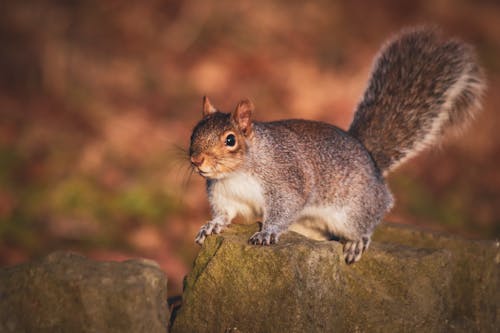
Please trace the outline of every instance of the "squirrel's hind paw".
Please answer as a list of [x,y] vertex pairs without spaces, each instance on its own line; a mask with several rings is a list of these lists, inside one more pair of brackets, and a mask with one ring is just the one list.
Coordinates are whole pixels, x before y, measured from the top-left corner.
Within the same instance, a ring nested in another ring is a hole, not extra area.
[[360,260],[362,255],[369,245],[370,241],[370,237],[363,237],[359,240],[353,241],[349,240],[345,241],[343,248],[343,254],[346,264],[352,264]]
[[252,235],[248,241],[249,244],[258,245],[268,245],[275,244],[278,242],[279,238],[279,234],[274,232],[261,231],[257,232],[253,235],[253,237]]

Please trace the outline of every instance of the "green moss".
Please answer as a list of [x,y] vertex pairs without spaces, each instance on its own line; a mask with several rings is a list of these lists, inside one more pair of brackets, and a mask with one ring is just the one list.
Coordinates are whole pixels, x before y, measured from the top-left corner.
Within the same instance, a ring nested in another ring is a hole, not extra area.
[[[381,229],[371,247],[360,262],[348,267],[343,261],[340,243],[313,241],[291,232],[282,236],[279,244],[264,247],[248,245],[246,240],[256,230],[255,226],[233,226],[221,235],[209,237],[199,254],[185,288],[183,305],[174,323],[173,332],[215,332],[234,327],[243,332],[399,331],[445,331],[452,328],[479,330],[494,327],[495,314],[492,310],[498,298],[494,286],[498,285],[498,268],[492,259],[499,251],[488,244],[469,242],[408,229],[385,226]],[[431,244],[434,239],[434,246],[428,247],[420,245]],[[468,285],[468,291],[460,291]]]

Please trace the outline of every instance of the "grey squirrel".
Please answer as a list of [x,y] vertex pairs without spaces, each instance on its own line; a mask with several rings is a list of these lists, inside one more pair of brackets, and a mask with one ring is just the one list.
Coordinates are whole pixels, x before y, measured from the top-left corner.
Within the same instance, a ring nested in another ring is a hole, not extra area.
[[237,216],[262,223],[261,229],[248,239],[250,244],[269,245],[278,242],[280,235],[301,220],[308,220],[323,226],[325,232],[343,242],[343,254],[347,265],[356,262],[368,247],[374,229],[393,205],[393,198],[384,177],[398,166],[455,129],[464,127],[480,108],[480,99],[485,86],[483,73],[478,64],[472,47],[458,40],[444,38],[435,29],[418,28],[403,31],[384,45],[375,60],[370,80],[362,99],[356,109],[352,123],[347,131],[323,122],[296,119],[267,122],[252,121],[253,105],[249,100],[242,100],[231,113],[220,113],[205,96],[203,102],[203,118],[193,129],[189,152],[191,164],[196,171],[206,179],[208,198],[212,212],[212,220],[202,226],[194,241],[201,245],[208,235],[219,233]]

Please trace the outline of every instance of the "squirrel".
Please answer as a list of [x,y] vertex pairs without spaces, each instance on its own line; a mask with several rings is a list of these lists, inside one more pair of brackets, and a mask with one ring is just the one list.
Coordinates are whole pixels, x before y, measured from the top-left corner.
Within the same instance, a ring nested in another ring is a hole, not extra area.
[[357,262],[369,245],[373,231],[392,207],[394,201],[385,179],[389,172],[455,130],[463,128],[478,112],[485,85],[484,75],[471,46],[455,39],[446,39],[435,29],[421,27],[404,30],[384,44],[375,59],[368,85],[355,111],[353,120],[347,131],[323,122],[297,119],[263,122],[253,121],[254,105],[247,99],[240,101],[232,113],[223,113],[216,109],[205,95],[203,99],[202,118],[192,131],[189,152],[191,165],[205,180],[213,219],[202,226],[194,241],[201,245],[207,236],[221,232],[237,216],[261,223],[261,229],[250,237],[249,244],[268,245],[277,243],[281,234],[302,218],[321,222],[330,236],[343,242],[343,258],[348,265]]

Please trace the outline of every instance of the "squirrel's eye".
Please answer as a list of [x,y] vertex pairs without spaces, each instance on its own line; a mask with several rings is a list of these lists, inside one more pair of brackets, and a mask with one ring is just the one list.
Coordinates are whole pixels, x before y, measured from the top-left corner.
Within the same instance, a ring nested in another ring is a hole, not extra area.
[[233,134],[229,134],[229,136],[228,134],[225,140],[225,144],[230,147],[231,147],[235,146],[236,142],[236,139],[234,135]]

